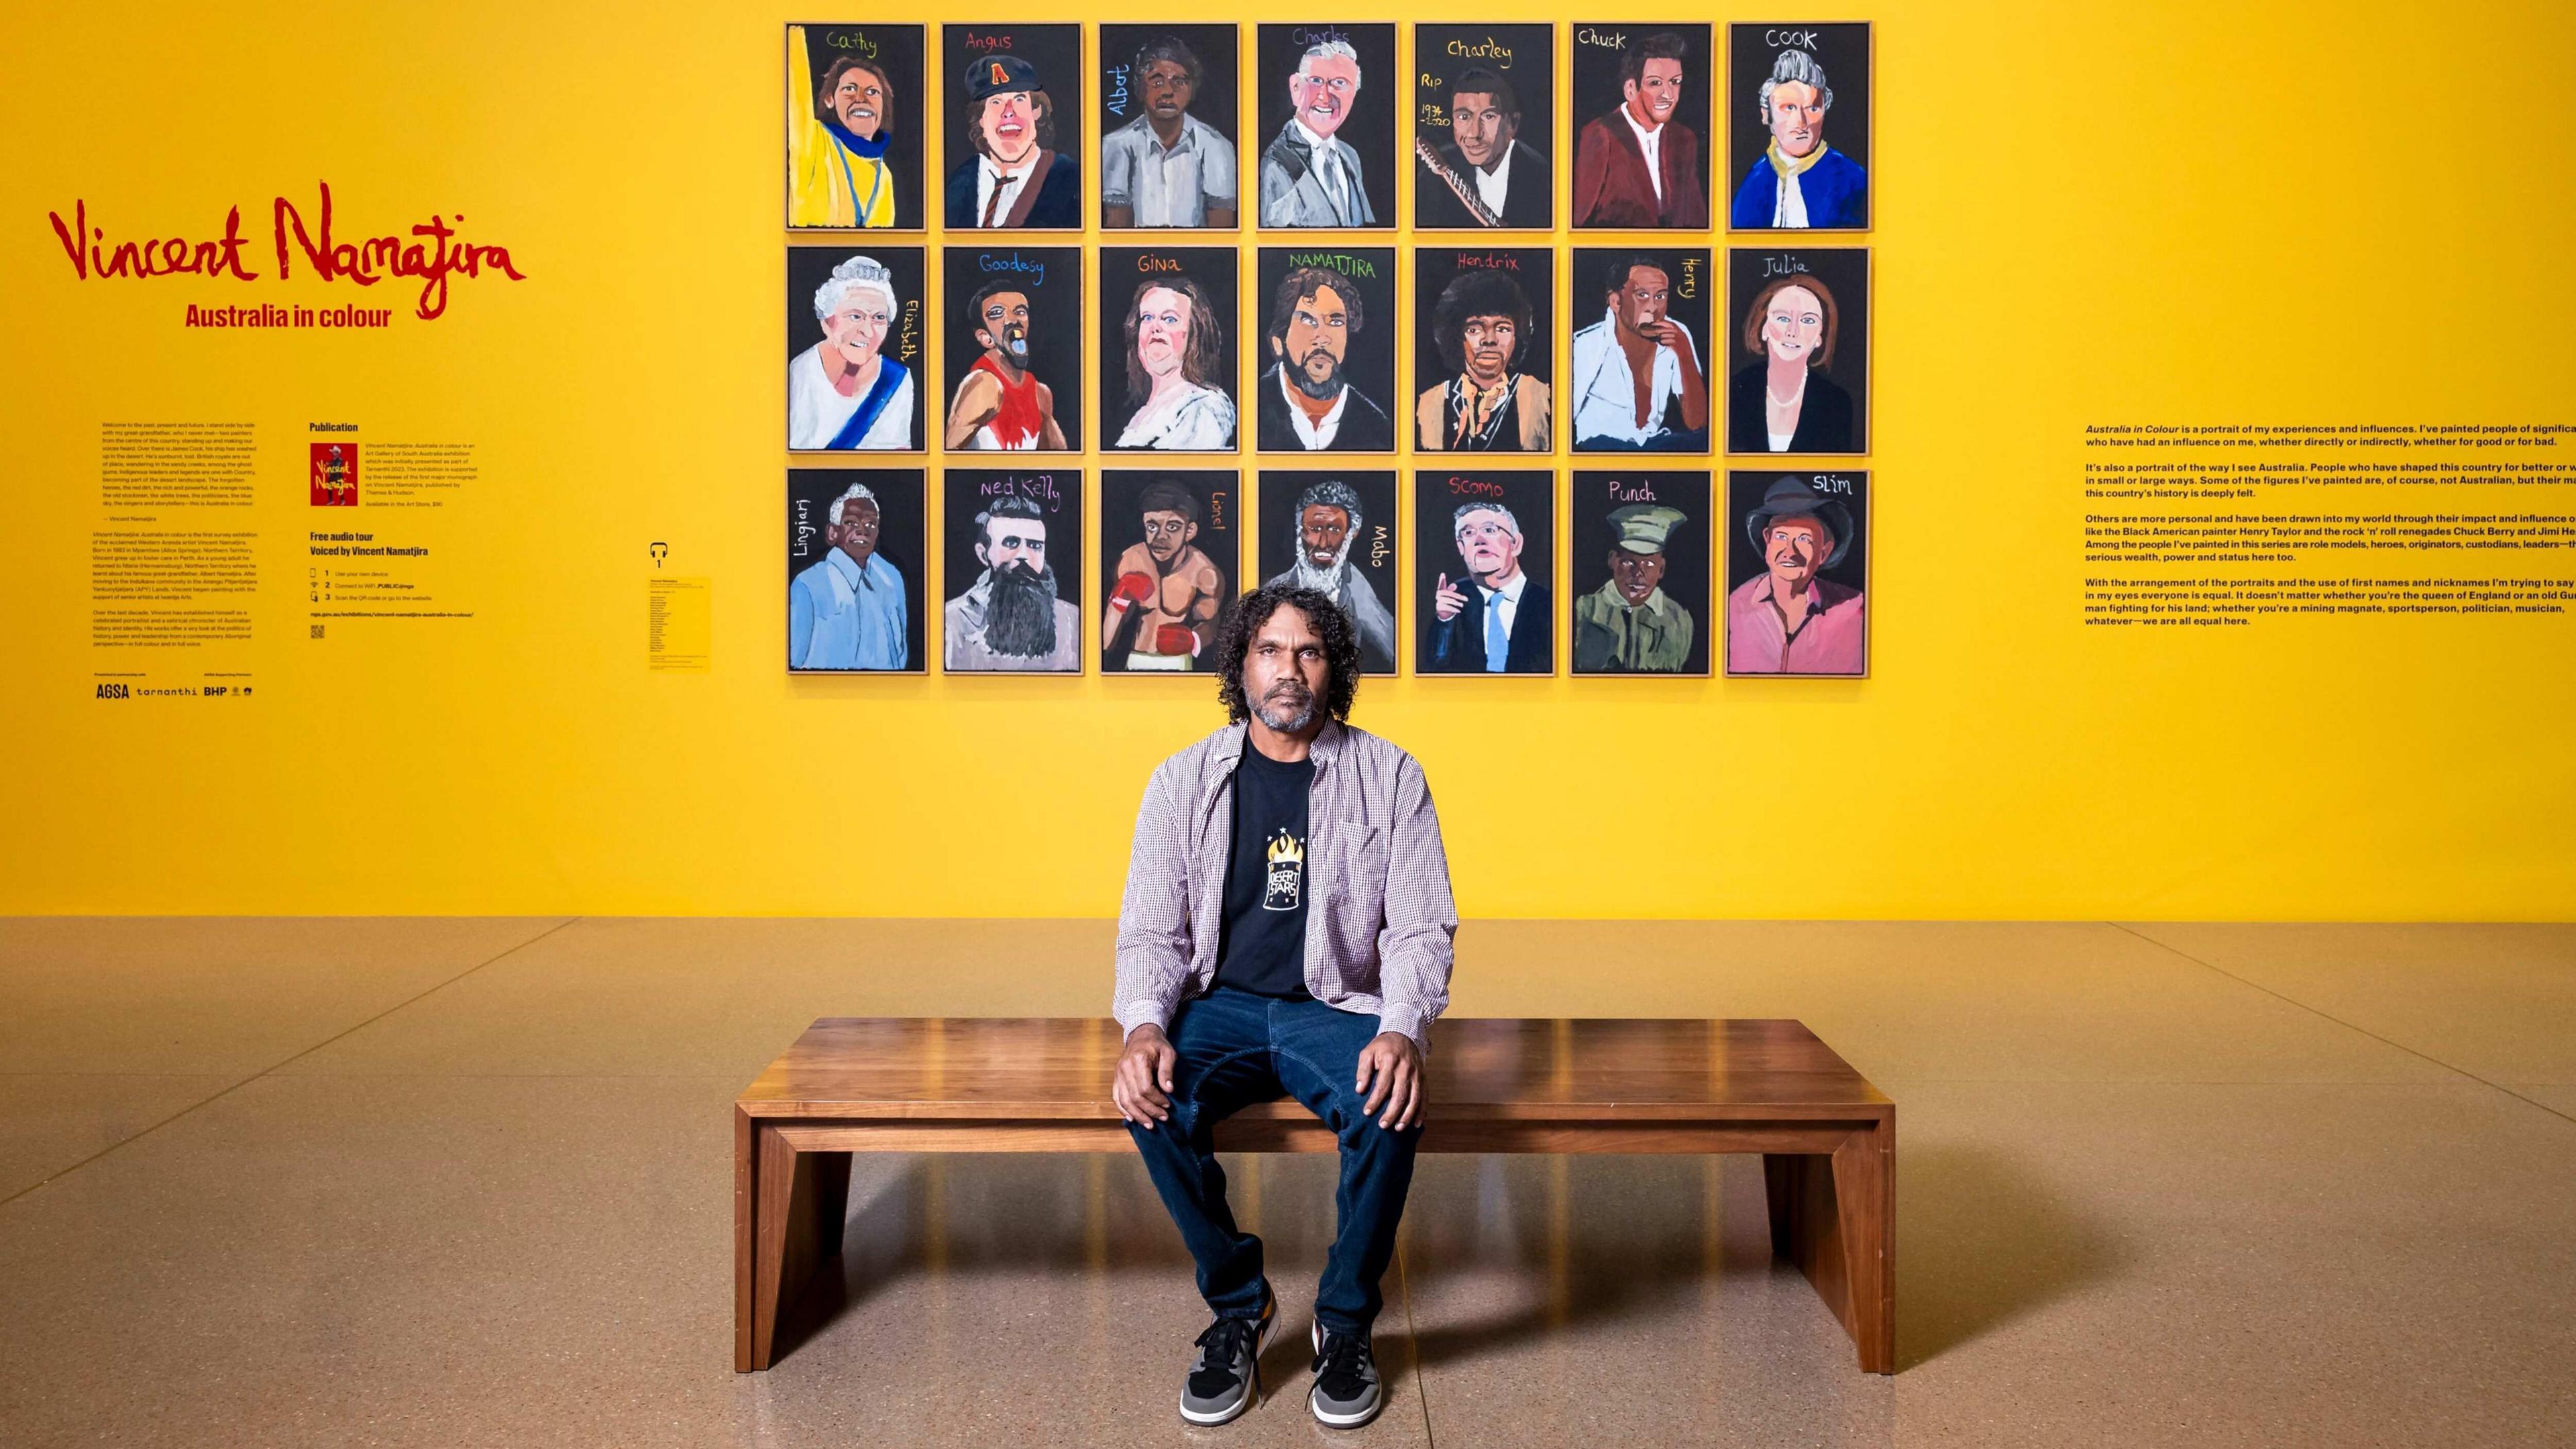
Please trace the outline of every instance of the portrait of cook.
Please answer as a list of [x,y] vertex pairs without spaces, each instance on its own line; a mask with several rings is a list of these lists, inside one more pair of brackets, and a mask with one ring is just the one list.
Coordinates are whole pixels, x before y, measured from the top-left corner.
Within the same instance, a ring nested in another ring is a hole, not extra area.
[[1107,574],[1112,581],[1100,623],[1104,671],[1186,671],[1196,669],[1212,644],[1229,586],[1226,571],[1196,545],[1203,518],[1202,504],[1189,488],[1165,478],[1147,483],[1138,496],[1138,524],[1143,538],[1123,550]]
[[1185,274],[1160,274],[1138,284],[1124,315],[1126,394],[1132,410],[1112,445],[1119,448],[1213,451],[1233,450],[1237,417],[1224,366],[1224,322],[1221,310],[1201,284]]
[[1864,167],[1828,144],[1823,133],[1834,96],[1821,63],[1803,49],[1783,49],[1753,99],[1770,140],[1735,195],[1730,208],[1729,226],[1741,229],[1859,228],[1867,226],[1867,179]]
[[1770,279],[1755,294],[1742,322],[1740,342],[1752,361],[1733,375],[1729,390],[1728,451],[1739,453],[1854,453],[1856,408],[1853,396],[1830,376],[1842,320],[1833,292],[1819,277],[1799,273]]
[[900,310],[891,271],[873,258],[859,254],[839,263],[814,294],[813,307],[823,337],[789,363],[789,448],[796,450],[904,450],[913,447],[912,429],[916,403],[914,378],[902,363],[881,353]]
[[977,57],[966,64],[960,85],[965,98],[962,119],[976,156],[950,173],[946,195],[946,225],[952,228],[1079,228],[1082,223],[1078,164],[1072,156],[1052,149],[1055,133],[1055,106],[1033,64],[1017,55],[1004,53]]
[[1552,399],[1547,383],[1520,370],[1523,359],[1545,344],[1534,336],[1532,308],[1526,293],[1510,272],[1472,267],[1461,271],[1446,284],[1435,305],[1431,331],[1447,376],[1420,392],[1416,406],[1417,447],[1431,451],[1549,451]]
[[1307,486],[1298,496],[1290,520],[1295,535],[1292,567],[1263,581],[1265,587],[1292,587],[1312,590],[1331,599],[1351,621],[1359,637],[1363,669],[1370,672],[1393,672],[1395,665],[1395,623],[1391,610],[1363,570],[1349,560],[1366,522],[1362,501],[1357,491],[1338,479],[1323,479]]
[[945,667],[953,671],[1079,672],[1080,625],[1077,605],[1061,597],[1057,575],[1049,560],[1049,521],[1031,499],[1008,496],[991,500],[971,521],[978,538],[972,552],[983,568],[969,588],[943,606]]
[[[896,225],[896,179],[887,158],[896,91],[886,67],[877,60],[853,53],[836,56],[813,86],[810,108],[791,101],[788,125],[790,180],[789,227],[878,228]],[[807,27],[789,26],[789,96],[803,98],[810,73]]]

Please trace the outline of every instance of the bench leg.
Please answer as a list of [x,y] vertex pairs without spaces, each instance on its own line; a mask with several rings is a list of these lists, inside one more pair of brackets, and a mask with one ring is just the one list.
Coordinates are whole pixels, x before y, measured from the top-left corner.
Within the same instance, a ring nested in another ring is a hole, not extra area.
[[1894,1373],[1893,1254],[1893,1123],[1855,1132],[1831,1155],[1765,1154],[1764,1162],[1774,1252],[1798,1266],[1855,1342],[1860,1369],[1873,1373]]
[[846,1152],[797,1152],[775,1124],[745,1123],[738,1127],[737,1150],[751,1160],[737,1163],[737,1371],[765,1370],[773,1361],[780,1322],[819,1267],[841,1251],[852,1155]]

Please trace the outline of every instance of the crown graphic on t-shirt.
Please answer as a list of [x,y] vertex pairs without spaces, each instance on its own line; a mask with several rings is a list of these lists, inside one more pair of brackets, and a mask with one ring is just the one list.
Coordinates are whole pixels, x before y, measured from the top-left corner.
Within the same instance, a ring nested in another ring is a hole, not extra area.
[[1273,839],[1267,850],[1266,857],[1272,866],[1301,864],[1304,852],[1301,844],[1292,836],[1283,833]]

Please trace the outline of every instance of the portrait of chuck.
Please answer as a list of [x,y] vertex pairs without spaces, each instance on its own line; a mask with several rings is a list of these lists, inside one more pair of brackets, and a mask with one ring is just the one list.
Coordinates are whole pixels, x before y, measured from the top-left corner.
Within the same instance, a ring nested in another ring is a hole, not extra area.
[[1747,248],[1729,252],[1730,296],[1739,300],[1737,338],[1743,365],[1729,378],[1725,450],[1731,453],[1856,453],[1866,451],[1867,249],[1813,248],[1787,254]]
[[942,36],[961,109],[949,120],[945,221],[950,229],[1044,228],[1077,230],[1083,225],[1079,122],[1082,107],[1079,25],[1030,25],[1005,28],[947,25]]
[[1727,225],[1735,229],[1863,229],[1869,226],[1868,183],[1870,25],[1866,22],[1796,25],[1737,24],[1730,27],[1731,58],[1728,109],[1732,170],[1743,178],[1732,197]]
[[1507,253],[1451,253],[1428,248],[1417,251],[1417,296],[1436,296],[1428,326],[1416,333],[1431,343],[1427,350],[1417,341],[1416,448],[1426,451],[1548,452],[1552,434],[1552,392],[1545,378],[1550,349],[1551,254],[1537,249]]
[[1415,227],[1425,229],[1549,229],[1553,223],[1553,168],[1541,149],[1553,130],[1553,27],[1545,25],[1423,25],[1415,27]]
[[[1078,517],[1051,520],[1034,499],[1007,495],[990,499],[970,517],[972,556],[979,567],[965,591],[947,601],[943,611],[944,665],[950,672],[1081,672],[1081,625],[1078,604],[1064,595],[1081,593],[1078,569],[1068,591],[1053,564],[1054,523],[1061,521],[1064,540],[1079,552]],[[950,475],[952,506],[957,503],[959,475]],[[952,568],[949,579],[965,576]]]
[[[1266,341],[1270,362],[1256,383],[1257,446],[1264,451],[1386,452],[1394,448],[1393,426],[1385,408],[1351,377],[1355,367],[1379,378],[1392,376],[1392,327],[1366,295],[1370,288],[1346,270],[1314,265],[1290,265],[1272,288]],[[1393,249],[1375,249],[1354,258],[1381,276],[1391,276]],[[1277,264],[1279,249],[1263,248],[1263,271]]]
[[1858,676],[1867,674],[1866,556],[1863,550],[1868,478],[1862,473],[1804,475],[1730,474],[1730,497],[1740,524],[1730,539],[1729,592],[1726,604],[1726,672],[1731,676],[1825,675]]
[[1704,472],[1576,473],[1573,486],[1570,655],[1572,671],[1578,675],[1627,673],[1707,675],[1713,629],[1702,625],[1709,606],[1711,573],[1708,475]]
[[1415,670],[1421,674],[1553,674],[1554,595],[1544,577],[1551,571],[1554,476],[1552,472],[1515,472],[1462,477],[1427,471],[1417,474],[1417,586],[1428,594]]
[[[1624,37],[1625,43],[1608,48],[1579,34],[1575,52],[1575,110],[1586,119],[1578,136],[1574,169],[1572,225],[1577,228],[1708,228],[1712,221],[1707,199],[1707,162],[1699,138],[1708,114],[1706,65],[1710,30],[1701,24]],[[1607,27],[1582,27],[1595,33]]]
[[[1393,473],[1334,475],[1265,472],[1262,476],[1260,556],[1265,587],[1298,587],[1324,594],[1347,616],[1359,641],[1363,672],[1394,673],[1397,623],[1390,602],[1394,589]],[[1273,503],[1274,494],[1289,504],[1284,510]]]
[[[1219,621],[1232,602],[1233,533],[1216,527],[1203,492],[1171,474],[1124,474],[1104,473],[1102,527],[1104,551],[1128,540],[1105,569],[1106,597],[1101,617],[1102,665],[1105,672],[1202,670],[1211,666]],[[1233,473],[1197,475],[1226,480],[1220,487],[1230,494]],[[1122,509],[1117,500],[1122,494],[1132,501]],[[1128,491],[1139,478],[1143,486]]]

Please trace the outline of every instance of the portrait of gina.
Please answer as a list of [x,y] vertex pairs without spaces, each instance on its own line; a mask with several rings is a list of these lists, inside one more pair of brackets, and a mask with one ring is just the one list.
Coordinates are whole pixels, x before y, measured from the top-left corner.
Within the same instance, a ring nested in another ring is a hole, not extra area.
[[1234,445],[1236,407],[1222,387],[1223,320],[1200,284],[1187,276],[1165,276],[1139,284],[1125,316],[1127,398],[1135,407],[1114,445],[1119,448],[1215,451],[1231,451]]
[[883,355],[882,348],[900,310],[890,270],[869,256],[857,255],[840,262],[814,294],[814,309],[823,337],[789,364],[789,448],[797,450],[903,450],[913,447],[914,379],[903,363]]
[[1835,353],[1840,318],[1833,294],[1823,281],[1805,273],[1772,278],[1757,292],[1742,323],[1741,346],[1754,360],[1735,374],[1731,380],[1728,452],[1827,453],[1855,451],[1855,408],[1853,395],[1828,376]]
[[1448,375],[1419,394],[1416,411],[1419,448],[1436,451],[1547,451],[1550,446],[1550,392],[1547,383],[1519,369],[1530,348],[1543,345],[1533,337],[1532,307],[1518,282],[1506,272],[1469,268],[1446,284],[1434,308],[1434,339]]

